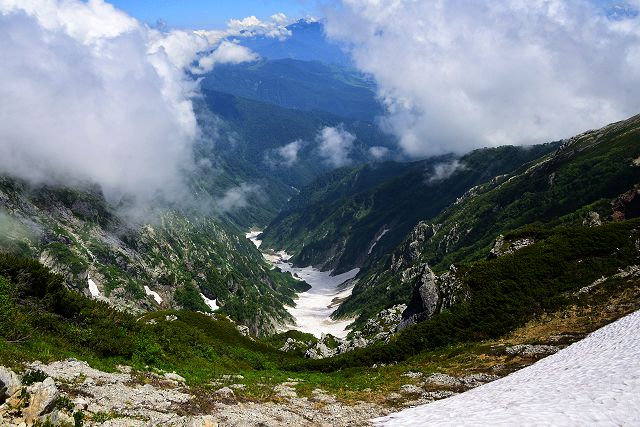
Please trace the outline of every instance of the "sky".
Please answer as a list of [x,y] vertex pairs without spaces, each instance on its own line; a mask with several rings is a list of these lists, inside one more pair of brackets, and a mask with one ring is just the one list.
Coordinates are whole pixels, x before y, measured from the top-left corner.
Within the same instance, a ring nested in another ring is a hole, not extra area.
[[277,13],[283,13],[294,19],[303,18],[316,12],[315,0],[181,0],[115,0],[110,2],[138,19],[151,25],[155,24],[160,19],[168,23],[171,28],[215,28],[222,27],[229,19],[238,19],[250,16],[255,16],[261,19],[265,19]]
[[[411,158],[453,152],[461,154],[475,148],[508,144],[520,145],[558,140],[640,113],[640,0],[626,0],[627,6],[612,16],[590,0],[457,0],[453,1],[395,0],[220,1],[216,0],[149,1],[57,0],[0,0],[0,155],[0,172],[36,183],[97,183],[111,202],[133,197],[143,203],[183,195],[183,173],[212,166],[194,160],[193,146],[201,136],[192,101],[199,96],[199,78],[219,64],[236,64],[255,60],[259,55],[238,42],[243,38],[259,36],[282,41],[292,36],[282,12],[293,19],[304,16],[319,4],[324,5],[322,18],[330,38],[347,45],[356,67],[376,79],[377,95],[387,112],[375,123],[397,138],[399,147]],[[321,156],[336,167],[346,164],[353,136],[337,128],[317,130]],[[276,160],[291,166],[296,160],[301,144],[284,141]],[[160,31],[151,25],[160,17],[169,25]],[[251,192],[251,186],[238,187],[237,194]],[[234,193],[226,201],[243,200]]]

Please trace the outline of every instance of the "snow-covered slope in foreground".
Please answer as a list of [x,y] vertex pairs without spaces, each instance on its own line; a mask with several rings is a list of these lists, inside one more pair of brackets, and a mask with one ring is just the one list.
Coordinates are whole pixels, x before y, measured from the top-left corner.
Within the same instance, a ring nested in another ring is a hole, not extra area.
[[380,426],[451,425],[478,426],[501,425],[537,425],[572,426],[588,425],[609,426],[640,426],[640,312],[636,312],[593,333],[583,340],[530,366],[501,379],[453,397],[407,410],[374,420],[374,424]]

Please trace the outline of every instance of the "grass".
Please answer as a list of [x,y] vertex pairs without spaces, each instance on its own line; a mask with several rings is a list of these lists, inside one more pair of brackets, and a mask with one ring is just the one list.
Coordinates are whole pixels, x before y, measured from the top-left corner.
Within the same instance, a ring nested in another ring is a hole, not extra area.
[[[493,366],[502,365],[500,375],[534,362],[528,358],[506,356],[504,346],[522,343],[549,343],[554,335],[564,335],[571,341],[640,307],[640,280],[634,277],[611,279],[586,294],[574,295],[575,290],[603,274],[611,275],[621,264],[631,265],[638,259],[630,235],[638,226],[638,220],[594,228],[547,233],[542,241],[517,253],[470,267],[466,276],[478,305],[494,308],[492,312],[476,312],[468,304],[458,315],[475,315],[476,326],[464,329],[464,336],[449,335],[450,340],[434,346],[424,339],[425,328],[438,328],[438,322],[426,322],[399,336],[395,342],[414,344],[412,349],[399,358],[385,360],[378,355],[394,351],[394,344],[375,347],[318,362],[303,359],[300,354],[286,354],[277,350],[289,337],[307,342],[309,335],[292,331],[262,340],[242,336],[233,324],[220,314],[208,315],[187,311],[161,311],[149,313],[137,319],[65,289],[60,278],[36,262],[0,254],[0,313],[11,313],[0,318],[0,364],[22,371],[24,362],[38,360],[49,362],[71,357],[86,361],[98,370],[115,371],[118,365],[132,365],[138,382],[154,381],[143,372],[175,372],[185,377],[199,404],[206,405],[216,389],[233,384],[243,384],[245,388],[235,392],[240,400],[251,401],[281,400],[274,391],[275,386],[292,379],[299,380],[295,388],[299,395],[310,397],[318,387],[349,403],[365,400],[388,405],[387,395],[416,380],[401,376],[408,371],[424,373],[442,372],[457,376],[480,372],[496,373]],[[499,320],[505,308],[517,308],[523,315],[502,328],[478,315],[491,315]],[[495,294],[496,283],[504,286],[506,276],[518,278],[519,290],[502,289],[496,306],[484,297]],[[564,268],[579,258],[587,271]],[[517,304],[532,305],[528,295],[538,297],[538,305],[527,311]],[[550,256],[560,263],[545,270],[540,265],[549,262]],[[565,277],[552,271],[560,266],[570,275]],[[617,249],[617,257],[606,256],[612,246]],[[530,285],[529,281],[538,283],[548,294]],[[495,334],[480,333],[485,328],[497,329]],[[456,312],[443,315],[446,321]],[[223,375],[243,375],[226,379]],[[529,290],[523,295],[521,286]]]

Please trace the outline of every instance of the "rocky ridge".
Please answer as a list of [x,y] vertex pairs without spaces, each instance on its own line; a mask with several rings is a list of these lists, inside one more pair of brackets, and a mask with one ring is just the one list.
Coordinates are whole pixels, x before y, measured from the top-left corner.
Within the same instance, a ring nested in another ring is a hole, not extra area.
[[[89,190],[81,191],[56,188],[35,188],[14,180],[0,177],[0,217],[12,232],[0,234],[0,249],[38,259],[53,271],[63,276],[67,285],[89,297],[102,300],[117,308],[135,313],[158,309],[183,308],[193,310],[210,311],[210,301],[214,301],[236,319],[247,326],[254,335],[271,332],[291,319],[283,304],[292,302],[298,283],[272,271],[257,250],[221,218],[205,217],[172,211],[159,212],[148,224],[124,221],[118,212],[108,205],[99,192]],[[248,303],[257,305],[256,316],[244,317],[242,308]]]

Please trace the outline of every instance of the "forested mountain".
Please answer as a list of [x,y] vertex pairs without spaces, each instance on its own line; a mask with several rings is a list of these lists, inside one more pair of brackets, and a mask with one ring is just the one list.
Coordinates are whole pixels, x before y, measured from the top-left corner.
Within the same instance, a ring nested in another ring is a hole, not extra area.
[[558,148],[513,172],[498,176],[472,188],[430,220],[419,223],[398,247],[362,274],[351,295],[336,312],[335,316],[350,316],[363,313],[365,318],[388,306],[410,300],[415,287],[422,283],[435,272],[440,273],[447,271],[451,265],[463,265],[486,258],[500,235],[505,236],[496,249],[499,253],[510,249],[510,239],[520,241],[515,248],[536,241],[539,230],[552,230],[556,227],[597,225],[604,221],[618,220],[637,216],[637,185],[640,180],[640,115],[627,120],[576,136],[563,142]]
[[317,110],[352,119],[371,121],[377,116],[382,114],[383,110],[376,100],[374,83],[359,72],[340,65],[326,65],[319,62],[303,61],[288,59],[268,60],[263,59],[253,63],[233,65],[221,65],[205,76],[202,82],[202,88],[223,92],[288,108],[309,111]]
[[265,246],[283,249],[294,256],[293,261],[301,265],[312,265],[339,273],[370,264],[396,247],[419,221],[433,218],[472,187],[487,181],[496,176],[508,173],[556,148],[558,143],[529,147],[505,147],[477,150],[461,157],[450,155],[409,163],[383,163],[342,170],[320,178],[302,189],[267,227],[262,236]]

